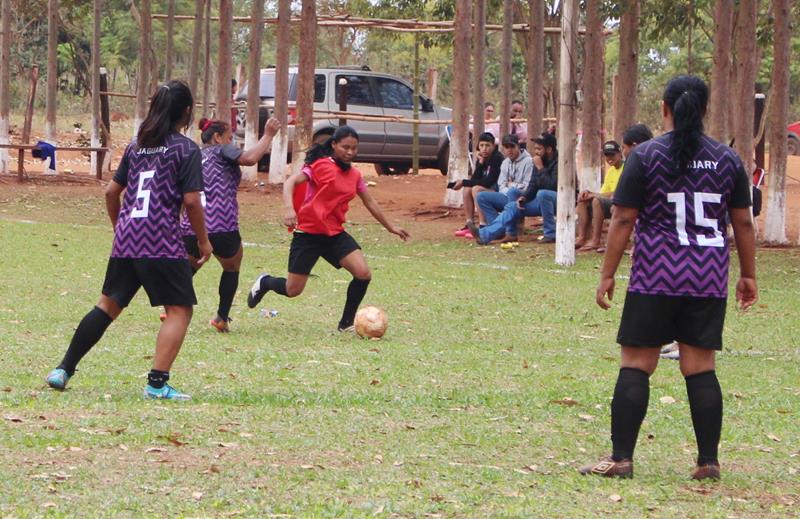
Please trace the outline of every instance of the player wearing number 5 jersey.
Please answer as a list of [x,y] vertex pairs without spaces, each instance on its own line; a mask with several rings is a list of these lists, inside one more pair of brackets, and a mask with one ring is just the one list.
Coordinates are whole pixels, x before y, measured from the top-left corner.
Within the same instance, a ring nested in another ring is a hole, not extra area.
[[739,157],[728,147],[704,135],[702,120],[707,108],[708,88],[700,78],[680,75],[669,82],[663,95],[662,114],[666,134],[638,146],[628,159],[614,195],[615,210],[609,231],[608,244],[596,297],[599,305],[606,310],[614,292],[614,276],[635,222],[637,236],[630,279],[617,339],[621,347],[621,365],[611,406],[612,455],[581,469],[584,474],[630,477],[633,473],[632,457],[638,433],[648,407],[650,375],[656,370],[661,346],[676,340],[680,350],[680,367],[685,381],[698,450],[693,479],[719,479],[718,447],[721,431],[723,406],[721,389],[715,371],[715,352],[722,349],[722,329],[725,316],[730,252],[726,238],[727,224],[732,224],[740,265],[740,278],[736,286],[736,298],[745,310],[758,300],[755,278],[755,237],[750,208],[751,202],[749,182]]
[[106,189],[106,207],[115,232],[113,245],[99,302],[83,319],[78,326],[63,360],[47,377],[46,382],[55,389],[64,389],[80,361],[101,338],[112,321],[116,319],[142,286],[145,290],[152,306],[165,306],[166,317],[157,336],[155,353],[144,394],[147,398],[185,400],[190,397],[174,389],[167,382],[171,367],[179,351],[192,316],[193,305],[197,303],[192,283],[192,273],[179,227],[179,215],[182,204],[186,209],[191,225],[198,238],[200,254],[199,264],[210,258],[211,248],[205,227],[200,193],[204,190],[200,148],[178,132],[187,127],[192,118],[193,98],[187,85],[177,80],[160,86],[152,98],[148,114],[141,126],[136,140],[127,147],[115,176]]

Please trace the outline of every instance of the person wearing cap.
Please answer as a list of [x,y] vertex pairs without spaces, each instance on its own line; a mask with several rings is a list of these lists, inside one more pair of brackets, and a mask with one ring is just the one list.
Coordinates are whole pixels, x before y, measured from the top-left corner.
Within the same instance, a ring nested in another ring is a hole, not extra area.
[[483,191],[477,194],[476,200],[479,210],[483,215],[487,224],[491,224],[508,203],[516,200],[529,183],[533,172],[533,164],[531,156],[526,150],[522,150],[519,145],[518,136],[509,134],[503,137],[502,142],[503,151],[506,157],[501,166],[500,173],[497,183],[498,191]]
[[505,236],[508,241],[516,240],[518,223],[524,216],[542,216],[544,236],[539,240],[544,243],[551,243],[555,241],[555,218],[558,176],[558,158],[556,137],[547,132],[533,140],[533,172],[525,190],[505,205],[501,214],[486,227],[479,229],[473,224],[469,226],[478,244],[483,245]]
[[606,173],[604,181],[599,192],[584,190],[579,193],[576,210],[578,219],[578,234],[575,244],[579,251],[589,251],[601,248],[601,242],[603,223],[605,219],[610,219],[613,205],[612,198],[618,181],[623,169],[624,162],[620,144],[612,139],[603,143],[602,152],[609,167]]

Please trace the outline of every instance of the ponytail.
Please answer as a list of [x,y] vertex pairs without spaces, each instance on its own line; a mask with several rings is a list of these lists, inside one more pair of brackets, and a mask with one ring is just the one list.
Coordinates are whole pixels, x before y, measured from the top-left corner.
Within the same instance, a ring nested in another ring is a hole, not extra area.
[[688,170],[688,164],[700,149],[703,132],[703,117],[705,116],[708,98],[708,88],[703,80],[695,76],[677,76],[668,83],[663,96],[663,100],[673,114],[673,138],[670,148],[670,153],[679,174],[686,174]]
[[204,144],[208,144],[212,141],[214,134],[223,134],[228,130],[229,126],[226,122],[218,120],[210,120],[206,118],[202,118],[199,122],[198,126],[201,131],[201,139]]
[[[148,113],[138,130],[137,141],[139,148],[157,147],[163,144],[167,136],[175,131],[177,125],[187,127],[192,115],[191,110],[194,103],[192,94],[187,84],[182,81],[173,80],[159,86],[151,99]],[[191,109],[187,114],[187,107]]]
[[345,125],[337,128],[331,137],[321,143],[314,144],[306,151],[305,164],[311,164],[319,159],[333,155],[333,150],[332,145],[339,142],[346,137],[353,137],[357,140],[360,140],[357,131],[349,126]]

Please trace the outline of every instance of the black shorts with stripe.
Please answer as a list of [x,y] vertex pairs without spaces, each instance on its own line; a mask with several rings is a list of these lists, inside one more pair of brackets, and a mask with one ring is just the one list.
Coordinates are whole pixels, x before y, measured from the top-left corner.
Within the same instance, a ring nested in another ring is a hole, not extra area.
[[127,306],[142,286],[148,296],[151,306],[192,306],[197,304],[196,296],[193,288],[191,267],[187,259],[143,258],[117,258],[111,257],[109,261],[102,291],[103,295],[112,298],[122,309]]
[[[231,258],[237,254],[242,244],[240,233],[237,229],[236,231],[232,231],[212,233],[208,234],[210,243],[211,243],[214,255],[223,258]],[[183,239],[188,254],[196,259],[200,257],[198,242],[196,235],[186,235]]]
[[291,244],[288,265],[288,272],[293,274],[308,275],[320,257],[324,259],[334,267],[340,270],[341,266],[340,261],[345,257],[360,247],[356,240],[346,232],[342,232],[333,236],[306,233],[295,231]]

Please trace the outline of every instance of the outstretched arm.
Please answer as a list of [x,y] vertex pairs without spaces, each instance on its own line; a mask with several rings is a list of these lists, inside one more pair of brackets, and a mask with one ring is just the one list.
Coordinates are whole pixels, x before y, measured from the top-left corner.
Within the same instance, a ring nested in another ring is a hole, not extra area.
[[249,149],[244,150],[238,160],[239,165],[250,166],[257,164],[260,159],[271,149],[271,144],[274,137],[277,133],[281,126],[277,119],[273,118],[269,118],[265,124],[263,134],[255,146]]
[[608,233],[608,238],[605,256],[601,270],[601,278],[596,293],[596,302],[602,309],[608,309],[613,296],[615,282],[614,277],[634,226],[639,210],[635,208],[620,206],[615,206]]
[[381,223],[390,233],[395,234],[405,241],[410,237],[409,233],[403,229],[392,224],[388,220],[378,204],[370,194],[368,191],[364,190],[358,194],[367,209],[379,223]]

